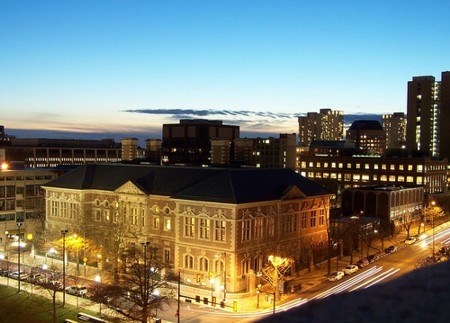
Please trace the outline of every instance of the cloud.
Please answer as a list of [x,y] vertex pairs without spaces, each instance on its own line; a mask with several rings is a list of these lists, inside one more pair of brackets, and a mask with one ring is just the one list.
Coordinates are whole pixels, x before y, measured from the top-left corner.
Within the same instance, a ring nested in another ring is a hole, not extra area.
[[276,119],[286,119],[297,118],[294,114],[271,112],[252,111],[244,110],[225,110],[203,109],[129,109],[124,112],[134,113],[138,113],[160,115],[165,115],[170,116],[173,118],[182,118],[203,117],[220,117],[226,120],[231,120],[235,121],[234,117],[248,118],[252,118],[259,117],[257,118]]

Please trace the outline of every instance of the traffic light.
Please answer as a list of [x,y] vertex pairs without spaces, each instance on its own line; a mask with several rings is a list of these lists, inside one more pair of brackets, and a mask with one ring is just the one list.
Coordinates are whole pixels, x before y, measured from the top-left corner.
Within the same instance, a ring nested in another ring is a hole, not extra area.
[[201,279],[201,275],[199,274],[197,274],[197,283],[200,283]]
[[233,311],[236,312],[237,312],[237,305],[238,305],[237,301],[233,301]]
[[225,308],[225,302],[222,300],[220,303],[220,307],[223,308]]

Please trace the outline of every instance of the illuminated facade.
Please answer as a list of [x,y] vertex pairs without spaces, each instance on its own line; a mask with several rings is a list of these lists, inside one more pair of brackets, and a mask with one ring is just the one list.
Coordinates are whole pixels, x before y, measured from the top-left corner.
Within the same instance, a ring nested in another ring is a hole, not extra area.
[[320,181],[332,181],[338,184],[339,195],[343,189],[372,185],[424,186],[424,193],[430,194],[443,193],[447,192],[447,159],[437,159],[425,157],[415,158],[397,157],[389,158],[391,157],[347,156],[302,155],[300,158],[300,164],[299,173],[304,176],[310,179]]
[[424,204],[424,192],[423,187],[417,187],[391,186],[376,186],[362,187],[346,189],[342,195],[342,211],[344,216],[361,215],[369,217],[375,217],[380,218],[382,224],[389,230],[391,222],[397,228],[401,226],[403,221],[410,222],[417,222],[421,219],[420,215]]
[[382,115],[382,126],[386,133],[386,149],[406,149],[406,126],[407,122],[405,114],[401,112],[398,112],[393,114],[386,114]]
[[412,152],[416,151],[420,151],[429,156],[439,157],[439,132],[440,128],[439,124],[440,116],[438,89],[440,87],[433,76],[422,76],[420,77],[413,77],[413,80],[408,82],[407,107],[407,149]]
[[22,162],[26,168],[54,168],[58,166],[69,165],[81,165],[91,163],[120,162],[121,158],[121,145],[112,139],[94,140],[53,139],[39,138],[11,138],[9,146],[4,147],[5,153],[5,160],[10,163],[15,162]]
[[314,112],[308,112],[306,116],[298,117],[299,129],[299,146],[308,147],[313,140],[342,140],[344,135],[343,126],[344,112],[340,111],[328,109],[320,109],[320,113]]
[[364,150],[367,154],[381,154],[385,152],[386,146],[386,133],[379,122],[374,120],[355,120],[347,131],[346,136],[346,141],[352,144],[354,144],[356,149]]
[[58,172],[52,170],[22,169],[20,170],[0,170],[0,245],[2,245],[0,251],[7,250],[17,237],[18,231],[17,223],[23,223],[21,230],[21,241],[25,242],[28,250],[36,239],[41,239],[44,231],[43,223],[44,213],[44,199],[41,190],[41,186],[58,177]]
[[48,235],[58,237],[61,229],[65,228],[75,233],[84,234],[87,239],[93,239],[104,248],[105,270],[108,263],[107,251],[113,244],[116,231],[119,227],[127,243],[151,242],[158,247],[160,258],[175,272],[181,271],[183,283],[210,291],[209,277],[216,277],[215,292],[219,292],[223,283],[222,277],[226,276],[227,292],[246,292],[254,289],[257,283],[255,274],[267,263],[269,254],[293,257],[298,264],[306,260],[311,251],[326,254],[319,248],[327,245],[327,224],[330,194],[324,188],[288,169],[240,169],[167,167],[128,165],[85,165],[63,176],[45,186]]

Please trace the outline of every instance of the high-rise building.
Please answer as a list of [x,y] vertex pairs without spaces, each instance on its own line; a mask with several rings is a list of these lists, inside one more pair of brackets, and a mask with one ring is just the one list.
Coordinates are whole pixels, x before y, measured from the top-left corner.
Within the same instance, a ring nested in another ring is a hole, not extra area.
[[320,109],[320,113],[314,112],[308,112],[306,116],[302,116],[298,118],[299,128],[299,146],[309,146],[313,140],[342,140],[344,132],[343,129],[344,120],[344,115],[343,111],[327,109]]
[[381,154],[385,151],[386,143],[386,133],[379,122],[375,120],[355,120],[347,131],[346,138],[347,142],[355,144],[355,148],[360,149],[365,151],[369,154]]
[[386,133],[386,149],[404,149],[406,145],[406,117],[404,113],[400,112],[397,112],[393,114],[386,114],[382,115],[382,126]]
[[407,108],[407,149],[409,152],[420,151],[424,154],[430,156],[439,156],[439,109],[438,86],[433,76],[422,76],[418,77],[413,77],[412,81],[408,81]]
[[[446,71],[441,73],[441,82],[437,85],[439,85],[439,89],[438,93],[440,100],[439,99],[440,109],[440,128],[441,130],[439,134],[440,150],[440,157],[450,159],[450,135],[448,130],[450,129],[450,71]],[[443,131],[444,128],[447,131]]]

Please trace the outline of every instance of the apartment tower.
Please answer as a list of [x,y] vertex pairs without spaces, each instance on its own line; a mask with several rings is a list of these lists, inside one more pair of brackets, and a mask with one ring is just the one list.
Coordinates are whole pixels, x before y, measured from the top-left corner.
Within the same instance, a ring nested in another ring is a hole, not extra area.
[[343,129],[344,120],[344,115],[343,111],[336,111],[329,109],[320,109],[320,113],[314,112],[308,112],[307,115],[298,118],[299,128],[299,146],[308,147],[313,140],[342,140],[344,132]]

